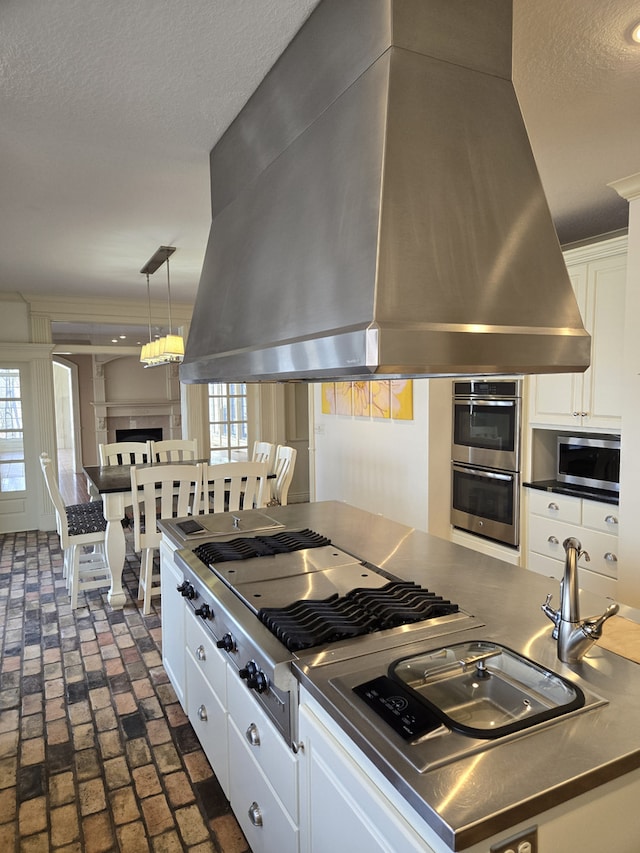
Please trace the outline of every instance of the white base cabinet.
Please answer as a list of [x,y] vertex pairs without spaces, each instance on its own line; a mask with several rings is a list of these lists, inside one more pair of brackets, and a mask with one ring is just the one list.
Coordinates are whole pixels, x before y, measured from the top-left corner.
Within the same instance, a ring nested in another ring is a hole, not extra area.
[[203,626],[196,621],[196,617],[189,611],[186,615],[186,676],[187,714],[196,734],[226,797],[229,799],[230,791],[228,748],[227,704],[226,680],[227,676],[227,664],[210,635]]
[[186,712],[185,683],[186,676],[185,665],[185,607],[183,598],[177,590],[177,586],[182,583],[183,577],[174,562],[174,550],[163,537],[160,548],[161,602],[162,658],[163,664],[182,707]]
[[[323,713],[312,699],[307,698],[301,705],[299,724],[300,739],[303,746],[300,762],[301,786],[301,853],[329,853],[333,851],[366,851],[372,853],[435,853],[436,848],[429,846],[375,784],[359,756],[359,751],[354,745],[350,748],[340,741],[347,738],[338,736],[323,720]],[[438,850],[448,850],[441,841]],[[405,803],[406,812],[412,811]]]
[[[450,849],[407,803],[362,752],[336,725],[312,697],[302,690],[300,721],[300,732],[303,749],[300,765],[301,781],[301,853],[417,853],[452,853]],[[537,853],[557,853],[563,851],[637,853],[640,836],[640,814],[637,804],[640,793],[640,769],[634,771],[466,848],[464,853],[487,853],[496,846],[501,850],[513,849],[505,843],[511,836],[533,826],[537,827]]]
[[270,853],[277,850],[283,853],[297,853],[299,846],[298,810],[298,759],[268,718],[234,670],[229,666],[228,677],[230,799],[233,810],[253,853]]
[[564,572],[565,554],[563,543],[567,537],[574,537],[580,541],[584,552],[578,562],[579,585],[582,589],[612,598],[616,598],[618,537],[618,506],[576,497],[527,488],[528,518],[528,545],[527,568],[561,581]]

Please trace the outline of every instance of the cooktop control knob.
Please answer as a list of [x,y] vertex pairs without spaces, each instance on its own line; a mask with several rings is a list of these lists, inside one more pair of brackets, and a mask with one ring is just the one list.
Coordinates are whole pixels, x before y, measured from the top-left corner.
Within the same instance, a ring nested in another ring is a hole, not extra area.
[[263,693],[268,689],[269,685],[269,681],[267,677],[263,671],[258,671],[255,677],[255,684],[251,686],[259,693]]
[[204,603],[201,606],[195,609],[195,615],[199,616],[203,619],[213,619],[213,612],[208,604]]
[[188,598],[186,599],[192,600],[197,597],[197,593],[195,589],[192,584],[187,581],[183,581],[183,583],[177,586],[177,590],[182,596]]
[[244,668],[239,670],[239,674],[240,678],[249,681],[254,679],[258,671],[258,667],[255,661],[249,661]]
[[255,690],[260,693],[264,692],[268,689],[269,683],[267,676],[259,668],[255,661],[249,661],[243,669],[239,670],[240,677],[246,681],[249,688]]
[[216,643],[217,648],[222,649],[228,652],[234,651],[235,647],[235,642],[233,636],[229,633],[225,633]]

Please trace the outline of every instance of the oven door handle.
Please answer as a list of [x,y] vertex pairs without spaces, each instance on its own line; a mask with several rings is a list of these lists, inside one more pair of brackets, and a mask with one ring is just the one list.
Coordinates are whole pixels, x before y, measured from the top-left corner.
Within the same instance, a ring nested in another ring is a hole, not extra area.
[[454,405],[467,405],[473,408],[477,406],[498,407],[516,407],[518,402],[518,398],[500,399],[489,400],[485,399],[478,399],[459,397],[454,397]]
[[458,472],[471,474],[482,478],[506,481],[513,481],[513,480],[517,472],[500,472],[491,470],[474,468],[472,467],[455,464],[453,466],[453,470]]

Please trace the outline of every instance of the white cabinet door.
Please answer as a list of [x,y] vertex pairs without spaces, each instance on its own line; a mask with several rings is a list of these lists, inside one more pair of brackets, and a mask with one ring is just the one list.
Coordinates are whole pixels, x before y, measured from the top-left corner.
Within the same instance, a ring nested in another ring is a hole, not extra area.
[[188,651],[186,658],[186,664],[188,683],[188,706],[187,711],[189,719],[225,795],[228,799],[230,795],[227,716],[225,707],[221,704],[220,699],[211,687],[194,656]]
[[597,428],[621,428],[623,336],[626,274],[626,258],[622,255],[591,263],[589,269],[587,319],[587,327],[592,336],[592,364],[583,379],[582,425]]
[[[531,411],[530,422],[549,423],[574,427],[581,420],[583,384],[583,375],[579,373],[565,373],[532,376],[531,387]],[[588,269],[587,264],[582,264],[569,270],[569,275],[583,320],[586,324],[587,304],[587,283]]]
[[442,841],[436,850],[416,834],[408,822],[395,808],[357,763],[357,750],[353,746],[351,755],[323,724],[308,704],[302,704],[300,710],[300,736],[303,746],[300,756],[301,786],[301,853],[326,853],[332,851],[362,851],[369,853],[438,853],[448,849]]
[[238,730],[230,716],[229,721],[229,736],[230,800],[232,808],[253,853],[299,853],[299,826],[293,821],[257,762],[243,733]]
[[163,664],[183,709],[186,709],[185,678],[185,603],[177,588],[183,579],[174,562],[174,550],[163,541],[160,548],[161,600],[162,652]]
[[577,428],[620,429],[621,423],[622,393],[620,366],[622,362],[626,273],[626,244],[619,239],[579,250],[574,250],[565,254],[569,273],[586,329],[592,335],[591,364],[584,374],[555,374],[533,376],[530,386],[530,423]]

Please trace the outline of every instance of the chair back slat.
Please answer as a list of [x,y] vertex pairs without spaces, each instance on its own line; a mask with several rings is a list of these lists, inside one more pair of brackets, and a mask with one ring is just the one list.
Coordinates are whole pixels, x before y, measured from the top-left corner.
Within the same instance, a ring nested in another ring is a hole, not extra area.
[[288,446],[278,445],[275,458],[275,481],[272,485],[272,495],[276,502],[283,506],[287,504],[289,489],[293,476],[297,454],[297,450]]
[[131,467],[131,483],[134,526],[134,547],[137,552],[146,549],[159,547],[161,535],[157,528],[157,519],[181,517],[199,513],[201,490],[201,466],[197,464],[168,464],[155,467]]
[[203,500],[205,511],[217,512],[236,511],[243,509],[257,508],[265,506],[265,501],[268,467],[266,462],[235,462],[203,465]]
[[251,461],[266,462],[268,466],[268,472],[273,474],[273,467],[275,459],[276,446],[270,442],[260,441],[255,441],[253,447]]
[[100,466],[143,464],[151,461],[151,450],[150,448],[151,442],[118,442],[99,445]]
[[150,444],[151,459],[155,462],[161,462],[165,463],[174,462],[194,461],[197,456],[197,441],[194,439],[168,439],[170,440],[151,441]]
[[53,463],[51,459],[43,454],[40,455],[40,463],[49,495],[54,506],[56,518],[56,528],[61,541],[61,546],[63,549],[68,547],[68,527],[65,504],[60,492],[55,475]]

